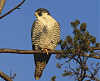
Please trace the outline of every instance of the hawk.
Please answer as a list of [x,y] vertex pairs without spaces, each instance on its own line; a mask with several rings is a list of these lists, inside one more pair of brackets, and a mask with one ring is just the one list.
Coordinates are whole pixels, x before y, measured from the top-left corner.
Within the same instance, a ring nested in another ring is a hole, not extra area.
[[[32,26],[31,32],[32,46],[33,50],[39,50],[43,49],[48,50],[55,50],[55,49],[57,45],[57,43],[60,39],[60,26],[58,22],[54,19],[53,18],[50,14],[49,11],[43,8],[38,8],[40,9],[37,9],[34,15],[35,15],[37,19],[35,20]],[[48,51],[47,54],[34,54],[35,66],[35,72],[34,76],[36,80],[37,78],[37,80],[41,78],[40,77],[42,76],[42,73],[48,62],[50,58],[51,54],[48,54]]]

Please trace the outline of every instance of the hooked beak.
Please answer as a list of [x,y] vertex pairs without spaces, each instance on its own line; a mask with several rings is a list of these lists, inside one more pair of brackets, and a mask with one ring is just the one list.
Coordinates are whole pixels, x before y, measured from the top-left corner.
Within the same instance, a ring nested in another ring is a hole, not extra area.
[[36,16],[39,14],[36,12],[33,14]]
[[38,12],[36,12],[33,14],[37,17],[36,18],[40,17],[38,15]]

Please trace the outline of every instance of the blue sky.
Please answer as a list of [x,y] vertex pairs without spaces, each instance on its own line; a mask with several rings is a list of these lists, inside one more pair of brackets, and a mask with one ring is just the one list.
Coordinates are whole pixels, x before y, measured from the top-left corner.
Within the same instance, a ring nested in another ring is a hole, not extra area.
[[[26,0],[24,4],[19,8],[21,9],[17,9],[13,12],[2,19],[0,21],[0,48],[20,49],[23,50],[32,50],[31,41],[31,30],[32,24],[36,18],[35,18],[34,14],[37,8],[45,8],[49,10],[53,18],[54,18],[60,23],[61,31],[61,39],[63,39],[64,40],[67,35],[71,35],[73,38],[73,32],[72,34],[73,29],[70,24],[71,21],[76,21],[74,20],[79,19],[81,23],[84,22],[88,23],[87,24],[87,29],[90,33],[92,35],[96,37],[97,37],[97,42],[99,42],[100,40],[100,35],[99,13],[100,13],[99,8],[99,0],[47,0]],[[1,53],[0,56],[0,70],[7,74],[8,75],[10,75],[10,71],[12,71],[12,73],[17,73],[17,76],[16,76],[14,81],[36,81],[34,78],[34,73],[35,67],[34,62],[33,55],[23,55],[15,54]],[[69,79],[69,77],[62,77],[63,70],[66,68],[63,68],[69,64],[64,65],[62,68],[63,69],[58,69],[54,66],[59,62],[62,63],[66,60],[59,60],[55,59],[55,55],[52,55],[48,64],[44,70],[43,74],[40,80],[38,81],[50,81],[51,77],[55,75],[57,76],[57,77],[56,81],[74,81],[72,77],[72,79]],[[2,13],[3,14],[5,13],[14,7],[22,1],[20,0],[7,0],[3,10]],[[91,59],[89,62],[97,63],[100,60]],[[71,66],[74,67],[74,63],[73,62]],[[58,45],[57,49],[60,49]],[[100,77],[100,72],[99,75]],[[1,78],[0,81],[2,80]]]

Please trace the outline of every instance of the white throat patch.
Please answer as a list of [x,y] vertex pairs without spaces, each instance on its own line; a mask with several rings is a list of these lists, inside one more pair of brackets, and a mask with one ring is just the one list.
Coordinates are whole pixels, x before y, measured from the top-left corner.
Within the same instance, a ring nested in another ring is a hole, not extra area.
[[42,16],[37,18],[40,22],[41,20],[42,25],[43,25],[48,28],[51,28],[56,21],[57,20],[55,20],[49,15],[45,14]]

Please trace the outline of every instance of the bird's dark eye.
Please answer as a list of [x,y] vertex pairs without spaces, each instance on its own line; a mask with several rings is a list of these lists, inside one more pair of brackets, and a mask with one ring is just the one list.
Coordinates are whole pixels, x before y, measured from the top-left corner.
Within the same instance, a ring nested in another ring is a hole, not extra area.
[[53,41],[50,42],[53,43]]
[[42,16],[42,12],[40,11],[38,11],[38,15],[41,16]]

